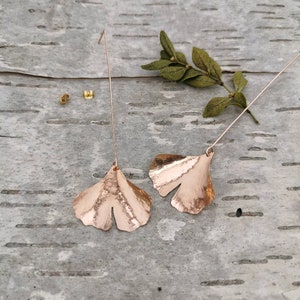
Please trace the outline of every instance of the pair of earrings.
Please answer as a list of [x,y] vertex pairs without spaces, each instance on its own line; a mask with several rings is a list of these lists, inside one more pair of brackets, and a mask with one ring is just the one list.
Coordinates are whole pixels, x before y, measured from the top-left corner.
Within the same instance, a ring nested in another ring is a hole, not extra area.
[[[146,192],[135,185],[127,179],[118,166],[113,104],[112,87],[106,32],[103,30],[98,43],[104,38],[105,53],[108,73],[110,96],[111,121],[114,156],[114,162],[104,178],[94,185],[80,193],[75,199],[73,203],[73,207],[77,218],[81,219],[84,225],[91,225],[97,228],[107,231],[112,227],[112,210],[118,229],[130,232],[147,223],[150,217],[150,212],[152,204],[152,199]],[[227,132],[249,108],[281,74],[300,56],[299,52],[264,88],[249,104],[242,112],[224,131],[206,151],[205,154],[198,156],[185,156],[173,154],[160,154],[155,157],[150,166],[149,176],[153,182],[154,188],[158,190],[159,194],[164,197],[179,186],[178,190],[173,197],[171,203],[178,211],[193,214],[198,214],[208,205],[213,201],[215,195],[210,175],[210,165],[213,155],[213,148]]]
[[[93,99],[94,95],[94,94],[93,90],[84,90],[82,96],[87,100]],[[70,99],[70,95],[68,94],[64,94],[60,97],[59,102],[61,105],[65,105]]]

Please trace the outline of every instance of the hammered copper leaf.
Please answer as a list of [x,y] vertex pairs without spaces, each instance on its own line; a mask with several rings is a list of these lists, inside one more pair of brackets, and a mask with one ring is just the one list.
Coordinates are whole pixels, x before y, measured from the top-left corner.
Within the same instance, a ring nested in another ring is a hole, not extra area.
[[222,71],[221,68],[217,62],[212,58],[211,58],[205,50],[195,47],[193,47],[192,55],[192,59],[195,65],[202,70],[203,70],[213,77],[219,80],[221,80],[222,75]]
[[168,80],[177,81],[181,79],[184,75],[187,70],[185,67],[181,66],[168,66],[160,70],[160,72],[161,76]]
[[215,97],[210,100],[206,106],[205,109],[203,113],[203,117],[211,117],[219,115],[223,110],[231,104],[231,98],[227,97]]
[[150,217],[150,210],[152,201],[150,196],[144,191],[136,186],[128,180],[117,166],[113,165],[104,178],[91,187],[81,192],[75,199],[73,203],[73,207],[75,211],[76,217],[80,219],[84,225],[91,225],[97,228],[107,231],[112,227],[112,214],[113,212],[118,229],[130,232],[147,223]]
[[154,61],[148,64],[144,65],[141,66],[142,69],[147,70],[159,70],[171,64],[173,62],[169,60],[165,60],[161,59],[161,60]]
[[209,77],[205,75],[197,75],[199,76],[189,79],[185,80],[185,83],[189,85],[194,87],[201,88],[212,86],[217,84],[217,82]]
[[210,175],[210,164],[213,154],[212,152],[208,155],[192,156],[185,156],[170,154],[160,154],[155,157],[150,167],[149,175],[153,182],[154,188],[158,190],[159,194],[163,197],[179,186],[178,190],[173,197],[171,202],[172,206],[181,212],[186,212],[192,214],[197,214],[202,211],[205,207],[211,203],[214,198],[214,191]]
[[160,34],[160,42],[162,46],[166,53],[172,57],[172,56],[176,58],[176,52],[174,47],[167,34],[163,31],[161,31]]
[[236,71],[233,76],[233,82],[235,90],[235,91],[240,92],[244,89],[248,82],[248,80],[246,79],[241,71]]

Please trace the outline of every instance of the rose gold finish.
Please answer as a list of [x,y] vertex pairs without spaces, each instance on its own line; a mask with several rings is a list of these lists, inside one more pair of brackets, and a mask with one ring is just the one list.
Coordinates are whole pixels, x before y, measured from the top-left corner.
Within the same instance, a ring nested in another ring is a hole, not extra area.
[[150,166],[150,169],[153,169],[164,166],[164,165],[169,164],[177,160],[181,160],[181,159],[185,158],[185,156],[172,154],[160,154],[155,157]]
[[165,196],[178,186],[180,185],[176,193],[173,197],[171,203],[175,208],[181,212],[186,212],[192,214],[199,214],[205,207],[211,203],[214,198],[214,192],[210,175],[210,163],[213,156],[213,152],[199,156],[186,156],[167,154],[161,154],[155,157],[150,167],[149,175],[153,182],[154,187],[157,189],[161,196]]
[[117,147],[115,130],[114,111],[111,77],[108,50],[106,34],[105,29],[101,35],[98,42],[100,44],[101,39],[104,38],[105,53],[108,73],[110,96],[110,105],[113,149],[114,153],[114,163],[104,178],[96,184],[80,193],[73,202],[73,206],[76,217],[80,219],[84,225],[91,225],[106,231],[112,227],[112,212],[113,212],[117,227],[121,230],[130,232],[147,223],[150,217],[150,210],[152,201],[149,195],[144,191],[136,186],[127,179],[118,167],[117,152]]
[[151,199],[149,195],[145,192],[126,179],[124,175],[118,167],[113,165],[104,178],[96,184],[80,193],[75,199],[73,203],[73,207],[77,218],[81,219],[84,225],[91,225],[106,231],[112,227],[112,210],[113,212],[117,227],[121,230],[130,232],[147,223],[150,217]]

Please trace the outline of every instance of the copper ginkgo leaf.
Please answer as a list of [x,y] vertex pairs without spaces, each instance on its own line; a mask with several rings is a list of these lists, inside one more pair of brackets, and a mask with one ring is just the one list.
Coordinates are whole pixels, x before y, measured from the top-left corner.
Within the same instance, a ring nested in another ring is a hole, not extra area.
[[157,189],[161,196],[165,196],[179,185],[181,185],[173,197],[171,203],[178,211],[193,214],[197,214],[203,210],[203,208],[210,204],[214,198],[214,192],[210,175],[210,163],[213,156],[213,151],[209,155],[193,156],[185,156],[170,154],[160,154],[155,157],[150,167],[149,175],[153,182],[154,188]]
[[81,219],[84,225],[91,225],[106,231],[112,227],[112,210],[118,229],[130,232],[147,223],[150,217],[150,210],[152,201],[149,195],[144,191],[136,186],[128,180],[117,166],[113,165],[104,178],[96,184],[80,193],[75,199],[73,203],[73,207],[77,218]]

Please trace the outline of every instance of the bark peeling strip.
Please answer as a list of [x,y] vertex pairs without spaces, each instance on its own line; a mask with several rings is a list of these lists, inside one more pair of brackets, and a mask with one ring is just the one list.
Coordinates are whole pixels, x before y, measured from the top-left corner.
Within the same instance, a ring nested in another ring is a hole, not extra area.
[[52,190],[28,190],[10,189],[3,189],[2,191],[1,189],[1,194],[14,195],[21,195],[28,194],[32,195],[37,194],[53,194],[56,192]]
[[23,137],[20,136],[14,136],[4,135],[0,135],[0,138],[5,138],[18,139]]
[[238,279],[234,279],[232,280],[220,280],[204,281],[199,284],[202,286],[221,286],[236,285],[240,285],[245,283],[244,280]]
[[75,243],[24,243],[12,242],[8,242],[10,243],[6,243],[4,246],[8,248],[71,248],[78,245]]
[[123,16],[127,17],[128,16],[133,17],[131,16],[136,17],[140,17],[149,16],[153,16],[153,14],[149,13],[123,13],[118,15],[121,17]]
[[282,166],[296,166],[300,165],[300,162],[285,162],[287,163],[282,163]]
[[69,277],[88,277],[100,275],[98,271],[44,271],[40,270],[35,272],[36,275],[46,277],[58,277],[62,276]]
[[47,42],[43,42],[35,41],[36,42],[31,42],[31,45],[38,46],[58,46],[62,45],[60,43],[51,41]]
[[234,179],[227,181],[227,183],[232,184],[236,184],[247,183],[245,184],[252,183],[258,183],[261,181],[258,179],[252,179],[254,180],[250,179]]
[[46,122],[47,124],[52,125],[88,125],[92,124],[99,125],[108,125],[111,123],[107,121],[90,120],[72,119],[48,119]]
[[6,208],[10,208],[25,207],[48,207],[52,206],[52,204],[46,203],[31,203],[33,204],[27,203],[15,203],[5,202],[1,202],[0,205],[0,207]]
[[275,12],[271,11],[251,11],[248,13],[255,14],[275,14]]
[[0,112],[1,113],[37,113],[41,112],[39,110],[27,109],[18,109],[20,110],[13,109],[9,109],[5,110],[1,109]]
[[176,5],[176,3],[174,2],[160,2],[156,3],[149,3],[143,4],[146,6],[167,6]]
[[103,5],[103,3],[101,2],[92,1],[86,0],[75,0],[75,2],[79,3],[88,4]]
[[226,196],[221,199],[223,201],[229,201],[246,200],[259,200],[259,196],[255,195],[241,195],[239,196]]
[[300,107],[288,107],[286,108],[282,107],[284,108],[279,108],[274,111],[278,112],[282,112],[291,111],[295,111],[300,110]]
[[248,161],[259,161],[268,160],[264,157],[249,157],[243,156],[245,157],[240,157],[239,160]]
[[278,259],[285,260],[289,260],[293,258],[291,255],[270,255],[265,257],[268,259],[272,259],[276,260]]
[[253,132],[255,133],[250,133],[246,134],[246,136],[257,137],[276,137],[276,134],[260,133],[259,132],[257,133]]
[[264,3],[260,4],[261,3],[255,5],[257,6],[272,7],[284,8],[285,6],[286,5],[276,4],[262,4]]
[[232,263],[241,265],[244,264],[264,264],[268,263],[268,259],[243,259],[235,261]]
[[278,229],[281,230],[289,230],[300,229],[300,225],[293,225],[291,226],[279,226]]
[[18,224],[14,227],[19,228],[35,229],[38,228],[69,228],[77,226],[77,224],[75,223],[68,223],[64,224]]
[[118,38],[155,38],[158,36],[156,35],[132,35],[118,34],[114,34],[113,37]]
[[261,151],[272,152],[276,152],[279,150],[276,148],[263,148],[255,146],[253,147],[248,148],[248,151]]
[[287,190],[290,191],[299,191],[300,190],[300,186],[296,186],[298,187],[287,187]]
[[[251,212],[247,211],[249,212],[243,212],[242,216],[245,217],[243,216],[252,217],[261,217],[263,216],[263,212]],[[236,217],[236,212],[231,212],[226,215],[229,217]]]

